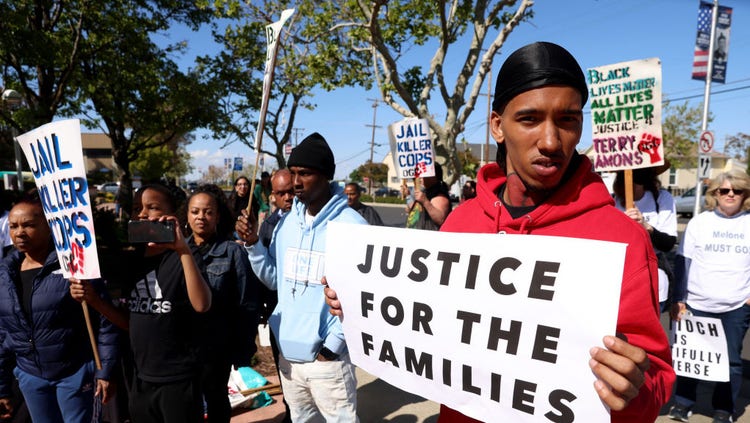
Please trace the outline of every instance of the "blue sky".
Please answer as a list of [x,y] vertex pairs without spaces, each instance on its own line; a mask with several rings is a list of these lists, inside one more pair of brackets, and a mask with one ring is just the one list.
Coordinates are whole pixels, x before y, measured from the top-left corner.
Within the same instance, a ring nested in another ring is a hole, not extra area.
[[[513,31],[493,64],[493,81],[502,62],[515,49],[535,41],[550,41],[564,46],[577,58],[583,69],[620,62],[655,57],[662,61],[663,98],[702,107],[705,82],[690,79],[697,26],[699,0],[537,0],[533,8],[536,16]],[[373,116],[372,99],[379,98],[377,92],[354,88],[347,88],[330,92],[320,91],[311,99],[318,107],[313,111],[299,111],[295,127],[300,128],[300,140],[307,134],[318,131],[327,139],[335,154],[337,163],[336,179],[344,179],[354,169],[369,159]],[[750,23],[750,3],[746,0],[724,0],[719,4],[733,8],[726,84],[713,84],[709,108],[715,119],[708,127],[715,133],[716,149],[721,150],[726,136],[750,132]],[[189,145],[196,171],[189,178],[196,179],[209,164],[222,165],[225,157],[239,156],[254,163],[255,153],[239,142],[220,150],[223,140],[201,140]],[[403,117],[381,103],[377,109],[375,144],[374,161],[381,161],[388,151],[387,126]],[[469,143],[485,142],[486,100],[483,96],[467,124],[463,135]],[[168,36],[172,41],[187,39],[191,54],[202,54],[212,47],[207,41],[210,37],[176,31]],[[410,51],[409,63],[427,63],[434,50],[428,49]],[[588,112],[585,117],[584,131],[579,148],[591,146],[591,121]],[[460,45],[453,45],[449,51],[449,59],[462,63],[465,54]],[[430,109],[438,117],[442,115],[441,99],[435,94]],[[184,65],[190,67],[189,55],[184,58]],[[458,69],[446,69],[450,77]],[[274,167],[272,162],[267,162],[267,167]]]

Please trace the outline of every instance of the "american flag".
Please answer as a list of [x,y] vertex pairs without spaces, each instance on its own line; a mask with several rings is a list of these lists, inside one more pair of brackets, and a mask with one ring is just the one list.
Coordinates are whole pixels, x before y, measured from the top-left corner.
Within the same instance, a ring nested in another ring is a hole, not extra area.
[[701,2],[699,10],[698,23],[697,31],[710,34],[711,23],[712,21],[712,5],[709,3]]
[[712,5],[709,3],[700,2],[697,30],[697,38],[694,53],[692,79],[705,79],[708,65],[709,52],[708,51],[708,44],[703,40],[709,40],[712,20]]

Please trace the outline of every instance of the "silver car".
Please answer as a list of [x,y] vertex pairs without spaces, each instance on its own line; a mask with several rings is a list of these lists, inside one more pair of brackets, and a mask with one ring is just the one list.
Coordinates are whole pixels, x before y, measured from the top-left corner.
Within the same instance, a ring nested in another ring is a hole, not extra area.
[[[695,205],[695,187],[692,187],[679,196],[674,199],[677,214],[686,217],[692,217]],[[700,209],[702,212],[705,208],[705,194],[707,189],[707,185],[702,185],[702,193]]]

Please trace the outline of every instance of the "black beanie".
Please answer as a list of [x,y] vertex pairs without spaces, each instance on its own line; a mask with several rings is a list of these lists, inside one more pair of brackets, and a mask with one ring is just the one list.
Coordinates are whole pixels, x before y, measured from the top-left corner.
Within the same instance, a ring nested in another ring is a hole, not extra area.
[[525,91],[549,85],[564,85],[573,87],[581,93],[582,101],[582,106],[587,102],[588,90],[584,74],[576,60],[569,52],[559,45],[547,42],[538,42],[522,47],[511,54],[506,60],[499,71],[496,86],[492,108],[499,113],[511,99]]
[[316,132],[308,136],[293,149],[287,162],[288,167],[296,166],[310,168],[320,171],[329,180],[333,180],[335,172],[335,162],[333,154],[325,139],[318,133]]

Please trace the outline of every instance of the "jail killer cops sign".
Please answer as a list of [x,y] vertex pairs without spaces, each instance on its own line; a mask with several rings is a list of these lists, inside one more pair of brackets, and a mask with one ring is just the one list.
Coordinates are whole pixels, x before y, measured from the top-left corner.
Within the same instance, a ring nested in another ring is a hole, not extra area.
[[729,382],[729,370],[728,349],[721,319],[683,314],[680,321],[671,320],[670,325],[670,340],[673,364],[676,375],[709,381],[722,382]]
[[66,278],[90,279],[99,278],[100,274],[88,185],[85,174],[79,120],[54,121],[17,137],[34,177],[45,215],[50,227],[54,244],[61,267]]
[[389,137],[395,168],[400,179],[411,179],[417,177],[428,177],[435,176],[434,148],[430,133],[429,125],[427,119],[407,118],[389,125]]
[[337,292],[344,311],[343,328],[353,363],[397,387],[448,406],[481,421],[542,422],[610,422],[610,417],[594,388],[595,377],[589,367],[590,347],[602,345],[602,338],[615,332],[626,244],[546,236],[449,233],[356,225],[329,222],[326,253],[326,278]]
[[596,171],[611,171],[649,167],[664,164],[664,145],[662,136],[661,119],[662,90],[661,63],[656,57],[604,66],[587,70],[592,120],[592,144],[594,152],[593,160]]

